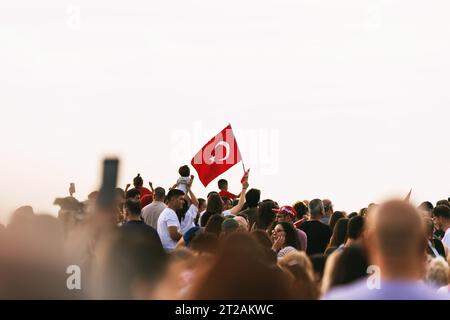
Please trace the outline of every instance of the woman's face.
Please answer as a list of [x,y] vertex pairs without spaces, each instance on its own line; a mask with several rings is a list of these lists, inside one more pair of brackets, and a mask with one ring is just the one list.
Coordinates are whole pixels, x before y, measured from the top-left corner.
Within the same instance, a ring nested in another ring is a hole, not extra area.
[[272,233],[272,238],[275,239],[279,238],[280,236],[285,235],[285,232],[281,224],[277,224],[273,230]]

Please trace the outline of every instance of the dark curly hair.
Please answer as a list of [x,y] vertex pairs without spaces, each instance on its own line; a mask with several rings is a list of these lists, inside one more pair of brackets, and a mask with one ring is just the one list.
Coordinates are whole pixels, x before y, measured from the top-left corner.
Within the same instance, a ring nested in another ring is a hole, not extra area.
[[133,184],[136,188],[144,186],[143,185],[143,180],[141,176],[139,175],[141,174],[137,174],[137,175],[133,180]]
[[181,175],[179,176],[185,177],[189,177],[190,173],[190,168],[188,167],[190,166],[184,165],[180,167],[178,173]]

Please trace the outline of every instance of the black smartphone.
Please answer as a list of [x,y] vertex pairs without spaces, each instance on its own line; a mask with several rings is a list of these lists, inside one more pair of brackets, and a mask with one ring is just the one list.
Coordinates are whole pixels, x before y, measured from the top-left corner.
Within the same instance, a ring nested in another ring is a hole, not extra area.
[[102,183],[99,194],[97,202],[100,207],[105,208],[114,208],[115,204],[116,194],[116,187],[117,183],[118,173],[119,159],[105,159],[103,166],[103,174]]

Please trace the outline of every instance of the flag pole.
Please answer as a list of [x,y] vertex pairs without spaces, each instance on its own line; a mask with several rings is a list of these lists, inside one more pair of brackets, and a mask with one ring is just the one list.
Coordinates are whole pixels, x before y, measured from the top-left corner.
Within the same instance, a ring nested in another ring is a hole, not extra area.
[[[246,171],[244,163],[244,160],[243,162],[242,157],[241,155],[241,160],[244,173],[245,175]],[[232,131],[231,123],[228,124],[228,125]],[[238,151],[240,155],[240,151],[238,149]],[[234,133],[233,134],[234,136]]]

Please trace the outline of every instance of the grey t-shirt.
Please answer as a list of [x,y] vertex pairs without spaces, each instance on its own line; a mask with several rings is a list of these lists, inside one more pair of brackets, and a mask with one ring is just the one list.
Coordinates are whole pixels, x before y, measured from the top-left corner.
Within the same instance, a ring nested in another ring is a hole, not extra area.
[[161,213],[166,207],[166,206],[163,202],[159,201],[154,201],[142,209],[141,215],[144,220],[145,223],[150,226],[156,229],[157,229],[157,225],[158,219]]

